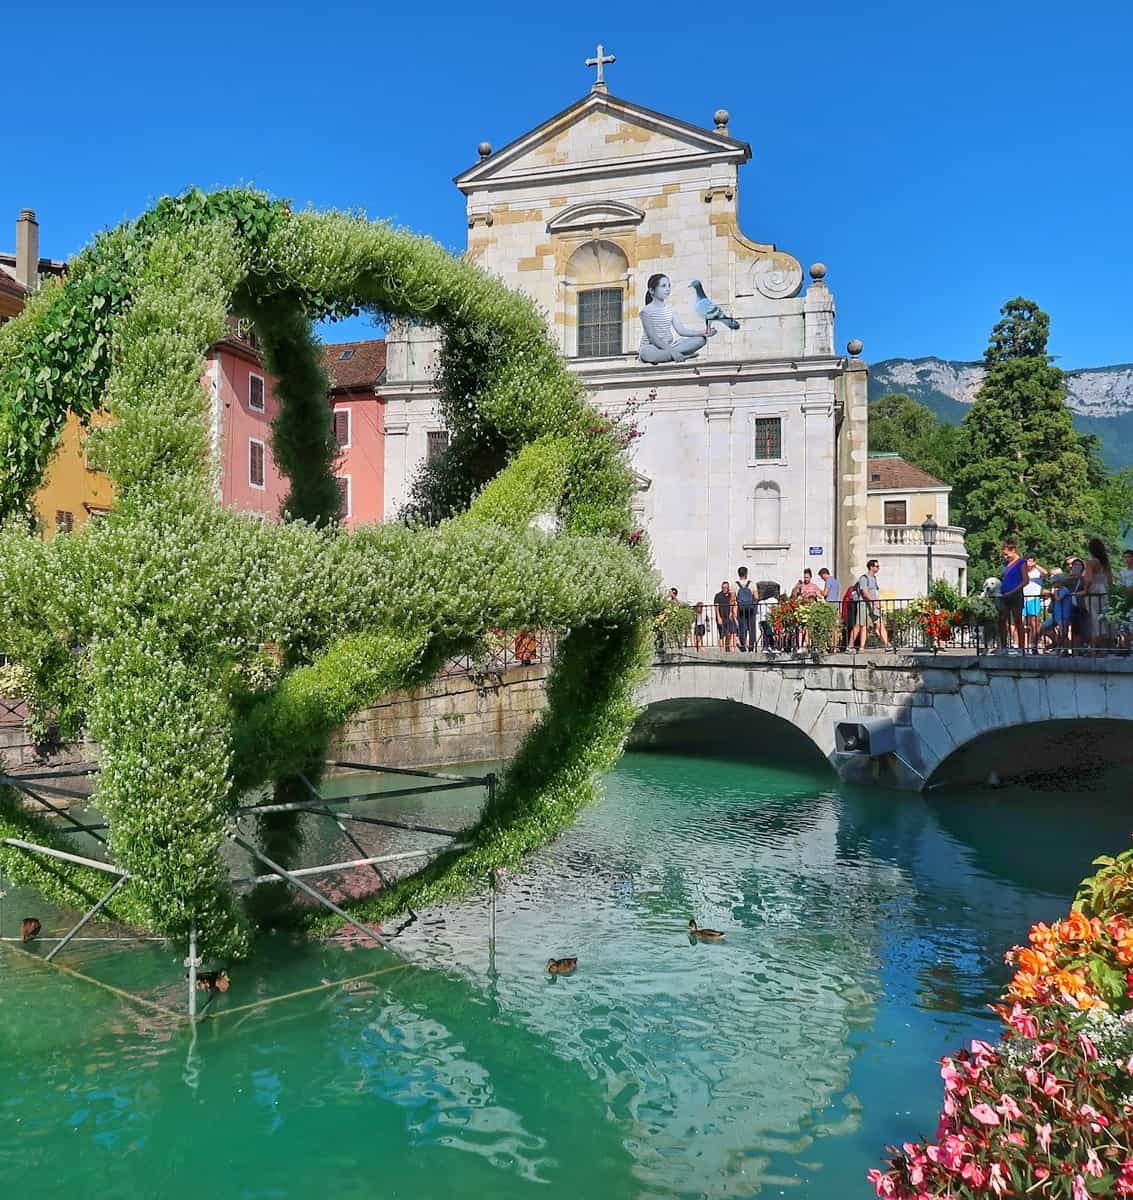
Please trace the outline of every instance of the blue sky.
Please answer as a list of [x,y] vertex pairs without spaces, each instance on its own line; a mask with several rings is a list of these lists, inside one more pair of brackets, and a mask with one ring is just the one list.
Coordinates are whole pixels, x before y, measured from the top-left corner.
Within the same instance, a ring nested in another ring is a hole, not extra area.
[[8,6],[3,23],[9,92],[0,191],[0,247],[11,250],[18,209],[33,206],[41,221],[43,253],[65,258],[98,230],[138,214],[160,195],[187,187],[252,183],[299,203],[363,210],[464,248],[463,198],[450,178],[473,161],[479,140],[502,145],[585,94],[592,74],[582,64],[600,39],[619,59],[607,72],[612,93],[707,127],[720,105],[732,111],[732,133],[752,143],[753,159],[741,172],[740,224],[753,239],[774,242],[807,264],[822,259],[839,306],[838,342],[861,336],[869,359],[902,356],[978,357],[1003,300],[1023,293],[1052,313],[1052,350],[1066,368],[1133,361],[1128,304],[1121,300],[1133,275],[1133,5],[1124,0],[1080,4],[957,0],[945,5],[817,0],[804,4],[507,4],[494,0],[463,4],[197,2],[192,6],[68,3]]

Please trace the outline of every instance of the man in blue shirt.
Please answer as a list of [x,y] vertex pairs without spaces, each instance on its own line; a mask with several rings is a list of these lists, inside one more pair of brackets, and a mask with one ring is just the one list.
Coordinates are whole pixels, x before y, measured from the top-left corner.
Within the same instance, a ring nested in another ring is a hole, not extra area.
[[1027,582],[1026,560],[1020,556],[1016,542],[1008,539],[1004,544],[1002,553],[1004,565],[1001,578],[1001,604],[1000,627],[1001,649],[1006,651],[1010,650],[1012,630],[1020,652],[1025,652],[1026,644],[1023,619],[1024,589]]

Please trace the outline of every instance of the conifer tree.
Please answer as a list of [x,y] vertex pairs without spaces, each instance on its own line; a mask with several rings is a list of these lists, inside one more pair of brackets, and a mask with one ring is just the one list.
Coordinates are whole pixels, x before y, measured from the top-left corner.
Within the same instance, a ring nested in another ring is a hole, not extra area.
[[1004,305],[985,352],[986,378],[962,424],[953,500],[966,531],[970,577],[974,583],[1001,570],[1000,548],[1004,539],[1014,536],[1023,550],[1034,549],[1043,565],[1060,564],[1069,553],[1082,554],[1098,512],[1088,481],[1088,458],[1067,407],[1065,378],[1046,353],[1050,318],[1032,301],[1018,297]]

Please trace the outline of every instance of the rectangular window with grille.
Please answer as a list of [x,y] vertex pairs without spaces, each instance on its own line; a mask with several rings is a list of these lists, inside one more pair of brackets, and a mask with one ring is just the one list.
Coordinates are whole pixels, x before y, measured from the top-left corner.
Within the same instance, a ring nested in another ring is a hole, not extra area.
[[249,380],[249,408],[254,411],[261,412],[265,411],[265,386],[263,377],[250,373]]
[[336,476],[336,482],[339,493],[339,513],[340,519],[346,520],[351,518],[351,482],[349,476]]
[[619,355],[623,352],[622,337],[622,323],[623,290],[619,288],[597,288],[579,292],[577,320],[579,357],[598,357]]
[[68,533],[72,532],[74,523],[72,511],[57,510],[55,514],[55,527],[57,533]]
[[907,525],[907,502],[903,500],[897,501],[884,501],[884,525]]
[[262,441],[255,439],[249,439],[249,482],[252,487],[259,488],[265,487],[265,446]]
[[336,409],[333,413],[333,428],[335,444],[340,449],[350,448],[351,442],[351,413],[349,409]]
[[439,431],[427,431],[426,462],[430,463],[446,450],[449,444],[449,431],[441,430]]
[[758,461],[776,461],[782,459],[782,420],[778,416],[769,418],[756,418],[754,422],[754,458]]

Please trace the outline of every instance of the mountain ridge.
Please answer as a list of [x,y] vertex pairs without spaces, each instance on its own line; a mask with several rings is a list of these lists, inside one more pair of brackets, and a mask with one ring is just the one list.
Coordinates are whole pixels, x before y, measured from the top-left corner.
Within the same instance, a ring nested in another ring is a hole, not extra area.
[[[1103,458],[1111,470],[1133,465],[1133,362],[1108,366],[1083,368],[1065,372],[1068,392],[1067,403],[1078,431],[1098,437]],[[985,374],[983,363],[941,359],[935,355],[917,358],[890,358],[871,365],[869,376],[869,397],[871,401],[892,393],[905,393],[929,407],[943,422],[958,423],[974,400]]]

